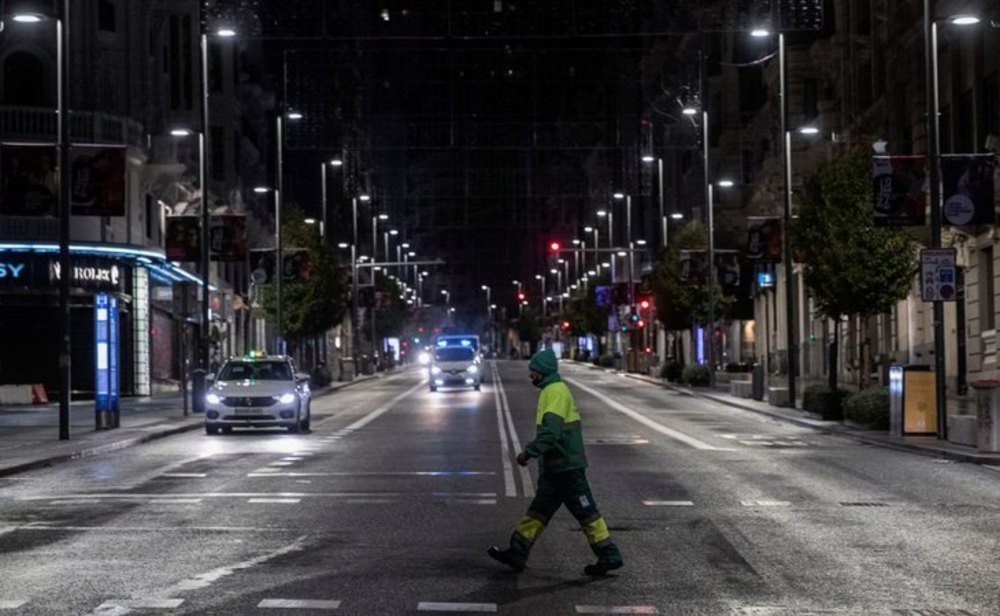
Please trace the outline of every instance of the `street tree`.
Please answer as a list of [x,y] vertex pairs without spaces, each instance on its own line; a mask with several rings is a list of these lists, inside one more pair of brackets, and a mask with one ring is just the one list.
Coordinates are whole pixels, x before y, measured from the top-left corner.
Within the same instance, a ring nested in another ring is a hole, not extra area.
[[[658,320],[669,330],[676,331],[691,329],[696,325],[708,325],[713,300],[716,319],[725,320],[729,311],[736,299],[724,293],[714,276],[706,276],[705,282],[697,283],[682,278],[681,267],[681,250],[707,250],[708,234],[706,229],[699,221],[690,221],[674,232],[668,244],[661,252],[659,259],[654,266],[652,280],[653,297]],[[681,348],[679,343],[673,355],[682,361]]]
[[[872,213],[871,157],[861,150],[843,154],[823,165],[806,181],[805,192],[792,228],[791,238],[797,254],[804,262],[804,280],[811,293],[819,316],[831,319],[834,325],[833,343],[830,348],[829,388],[837,389],[839,323],[844,316],[866,319],[891,311],[896,302],[905,298],[910,290],[915,272],[916,243],[904,232],[894,228],[875,226]],[[864,385],[869,370],[864,366],[859,384]]]
[[[283,222],[283,246],[286,253],[286,261],[297,250],[303,250],[305,258],[297,258],[300,265],[293,274],[287,271],[282,286],[282,322],[280,326],[283,337],[296,345],[309,338],[321,336],[341,322],[345,315],[345,293],[344,274],[338,263],[335,253],[323,242],[315,225],[306,224],[302,210],[290,207]],[[276,297],[274,285],[269,285],[264,292],[264,308],[271,319],[276,318]]]

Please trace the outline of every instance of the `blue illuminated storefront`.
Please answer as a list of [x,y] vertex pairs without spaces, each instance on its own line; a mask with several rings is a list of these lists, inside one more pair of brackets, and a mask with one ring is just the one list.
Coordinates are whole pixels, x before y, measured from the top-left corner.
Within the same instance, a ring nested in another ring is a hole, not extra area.
[[[149,395],[154,390],[156,366],[174,362],[172,316],[169,311],[171,289],[176,283],[200,281],[194,275],[167,261],[162,253],[138,247],[80,244],[71,245],[72,273],[71,308],[72,330],[72,378],[74,395],[89,397],[95,395],[96,353],[94,311],[97,294],[113,298],[118,307],[116,334],[119,348],[117,385],[122,395]],[[0,384],[42,383],[51,396],[58,388],[58,283],[62,274],[58,266],[58,249],[55,243],[30,243],[0,242],[0,315],[5,325],[0,330]],[[166,297],[163,310],[156,311],[156,296]],[[158,345],[155,335],[169,338]],[[156,348],[169,357],[155,357]]]

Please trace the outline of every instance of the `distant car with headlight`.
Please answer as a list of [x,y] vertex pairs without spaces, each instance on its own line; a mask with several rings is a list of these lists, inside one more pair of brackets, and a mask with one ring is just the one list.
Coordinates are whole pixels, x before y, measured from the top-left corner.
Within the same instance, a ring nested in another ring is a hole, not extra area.
[[470,346],[437,346],[432,351],[429,366],[430,391],[434,392],[440,387],[471,387],[476,390],[480,390],[482,379],[482,362],[477,351]]
[[289,357],[252,355],[245,358],[236,358],[226,361],[214,377],[205,397],[205,429],[207,434],[216,434],[220,431],[229,432],[235,427],[285,427],[292,433],[309,430],[311,417],[311,392],[307,375],[295,372],[294,365]]

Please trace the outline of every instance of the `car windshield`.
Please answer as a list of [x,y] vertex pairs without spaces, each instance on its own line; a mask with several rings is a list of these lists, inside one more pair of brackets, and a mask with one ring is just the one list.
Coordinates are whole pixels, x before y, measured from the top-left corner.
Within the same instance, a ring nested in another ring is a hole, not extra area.
[[250,380],[256,380],[279,381],[292,379],[291,370],[287,362],[277,361],[264,361],[260,362],[246,361],[234,361],[226,364],[219,375],[219,380],[225,381]]
[[442,362],[449,362],[472,361],[474,358],[474,351],[469,348],[442,348],[435,351],[435,360]]

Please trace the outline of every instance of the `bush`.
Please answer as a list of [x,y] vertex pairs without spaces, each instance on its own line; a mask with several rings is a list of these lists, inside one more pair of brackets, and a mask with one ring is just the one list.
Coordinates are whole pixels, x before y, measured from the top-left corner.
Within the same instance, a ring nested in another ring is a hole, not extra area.
[[849,395],[844,404],[844,417],[849,420],[875,430],[888,430],[890,425],[890,406],[888,388],[884,387],[874,387]]
[[709,384],[710,374],[708,366],[697,364],[684,367],[682,373],[683,382],[693,386],[704,386]]
[[606,368],[610,368],[614,366],[614,356],[610,354],[606,354],[599,357],[600,366]]
[[833,392],[826,385],[814,385],[806,388],[803,394],[803,408],[810,412],[818,414],[825,420],[836,421],[842,420],[844,416],[843,409],[845,400],[850,392],[839,389]]
[[660,376],[664,379],[668,380],[669,382],[676,383],[680,381],[683,375],[684,365],[675,361],[671,361],[666,363],[662,366]]

